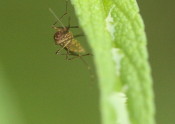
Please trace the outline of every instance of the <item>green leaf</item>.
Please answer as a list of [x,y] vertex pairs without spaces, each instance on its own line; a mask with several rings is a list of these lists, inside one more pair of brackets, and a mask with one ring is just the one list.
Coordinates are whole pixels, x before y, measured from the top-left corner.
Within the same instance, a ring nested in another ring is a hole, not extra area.
[[99,79],[100,95],[100,99],[102,118],[102,123],[105,124],[154,124],[154,105],[153,101],[152,80],[150,74],[150,68],[148,62],[148,58],[146,46],[146,39],[144,29],[144,25],[140,16],[139,11],[136,0],[72,0],[72,4],[74,5],[77,16],[79,20],[80,24],[84,31],[87,37],[93,52],[98,75]]

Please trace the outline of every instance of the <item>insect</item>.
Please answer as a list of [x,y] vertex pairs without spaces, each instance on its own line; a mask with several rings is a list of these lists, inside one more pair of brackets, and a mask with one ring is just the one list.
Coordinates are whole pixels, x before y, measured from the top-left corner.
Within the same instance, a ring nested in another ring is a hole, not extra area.
[[[60,49],[56,51],[56,54],[61,55],[66,55],[66,59],[69,60],[71,60],[77,58],[81,58],[82,60],[82,56],[87,56],[92,54],[88,53],[85,53],[85,50],[81,45],[75,38],[82,36],[83,36],[82,34],[74,35],[73,34],[70,30],[72,28],[80,28],[77,26],[70,26],[70,17],[68,21],[68,26],[64,26],[62,22],[61,23],[61,19],[67,14],[67,0],[66,2],[66,11],[59,19],[56,15],[52,10],[52,9],[49,8],[50,11],[57,20],[52,26],[56,31],[56,33],[54,35],[55,44],[58,45],[62,46],[61,47]],[[61,27],[57,27],[56,24],[58,22],[62,25]],[[66,54],[62,54],[61,52],[63,49],[66,50]],[[68,57],[71,56],[75,56],[71,58]]]
[[[58,45],[62,46],[61,47],[60,49],[56,51],[56,54],[61,55],[66,55],[66,59],[68,60],[77,59],[75,58],[80,58],[84,63],[85,64],[87,65],[87,70],[88,68],[92,81],[94,77],[94,76],[92,72],[91,73],[91,68],[86,61],[81,57],[86,56],[93,55],[89,53],[85,53],[85,50],[81,45],[75,38],[82,36],[83,36],[82,34],[74,35],[73,34],[70,30],[72,28],[80,28],[77,26],[70,26],[70,17],[68,21],[68,26],[64,26],[62,22],[61,23],[61,19],[67,14],[67,5],[68,1],[66,0],[66,11],[59,19],[50,7],[49,10],[57,20],[52,26],[56,31],[56,33],[54,35],[55,44]],[[57,27],[56,24],[58,22],[62,25],[61,27]],[[66,50],[66,54],[61,53],[61,52],[63,49]],[[74,56],[71,58],[69,58],[69,56]]]

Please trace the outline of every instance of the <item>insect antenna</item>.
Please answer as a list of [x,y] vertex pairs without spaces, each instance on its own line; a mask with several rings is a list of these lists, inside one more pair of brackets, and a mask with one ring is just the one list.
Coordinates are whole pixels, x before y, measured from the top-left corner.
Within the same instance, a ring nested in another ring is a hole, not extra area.
[[64,25],[55,13],[50,7],[49,10],[51,13],[58,21],[63,27],[64,28],[66,27]]

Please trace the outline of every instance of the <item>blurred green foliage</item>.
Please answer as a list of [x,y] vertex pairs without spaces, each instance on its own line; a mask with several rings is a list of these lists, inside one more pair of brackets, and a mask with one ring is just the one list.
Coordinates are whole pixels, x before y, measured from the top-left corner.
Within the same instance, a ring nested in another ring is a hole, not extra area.
[[[100,114],[98,108],[98,91],[96,82],[90,84],[90,77],[87,68],[81,60],[66,61],[64,57],[55,55],[56,50],[60,47],[54,45],[53,34],[54,36],[55,30],[50,27],[55,21],[55,19],[48,9],[51,8],[60,16],[65,12],[65,1],[60,1],[56,0],[50,1],[30,1],[26,0],[20,1],[12,1],[9,0],[0,2],[0,13],[1,17],[0,24],[0,50],[1,62],[6,75],[5,76],[8,80],[8,82],[4,82],[3,85],[10,85],[18,102],[18,109],[21,111],[25,124],[47,124],[51,123],[68,124],[80,124],[99,123],[99,118]],[[78,24],[73,12],[73,8],[69,5],[68,10],[70,14],[62,20],[64,24],[67,24],[68,18],[71,15],[71,25],[78,25]],[[87,45],[85,38],[81,37],[77,39],[86,47],[88,52],[90,51]],[[89,56],[85,58],[88,63],[92,65],[92,57]],[[74,28],[73,32],[76,33],[82,32],[80,29],[76,30]],[[10,119],[11,116],[7,116],[7,120]],[[19,124],[15,120],[13,124]],[[4,107],[9,107],[7,103]]]
[[[65,10],[65,0],[41,0],[33,1],[25,0],[21,1],[13,0],[15,1],[8,0],[4,1],[0,0],[0,13],[1,17],[0,22],[0,61],[3,68],[0,68],[0,86],[2,90],[0,90],[1,97],[0,102],[0,115],[3,115],[4,124],[10,124],[10,121],[14,119],[13,124],[25,123],[26,124],[48,124],[52,123],[57,124],[100,124],[99,101],[97,82],[90,83],[90,79],[86,68],[80,60],[66,61],[65,57],[54,55],[58,47],[54,45],[53,37],[54,31],[51,27],[55,20],[53,16],[49,13],[48,8],[50,7],[59,15],[63,14]],[[173,26],[175,21],[175,17],[172,15],[175,10],[174,5],[174,0],[168,3],[162,0],[158,1],[142,1],[138,1],[145,24],[148,38],[148,46],[153,73],[154,85],[156,96],[157,114],[156,118],[158,124],[162,124],[175,122],[174,116],[175,112],[174,106],[175,102],[174,97],[174,74],[175,76],[174,67],[175,60],[174,57],[175,51],[174,46],[175,34],[174,36],[175,30]],[[71,17],[71,25],[79,25],[73,12],[73,8],[69,5],[69,14]],[[79,38],[78,40],[86,47],[87,51],[90,51],[85,38]],[[86,61],[92,65],[92,57],[86,57]],[[64,24],[67,24],[68,16],[63,19]],[[80,30],[73,30],[74,34],[82,31]]]

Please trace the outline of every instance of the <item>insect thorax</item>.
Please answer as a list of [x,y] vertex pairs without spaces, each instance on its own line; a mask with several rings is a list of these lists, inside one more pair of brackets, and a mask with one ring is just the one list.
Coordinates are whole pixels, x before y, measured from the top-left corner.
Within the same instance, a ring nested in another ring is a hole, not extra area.
[[71,32],[69,31],[67,30],[69,29],[63,28],[59,28],[57,32],[56,32],[54,36],[55,44],[58,45],[64,46],[64,44],[74,38],[73,37],[73,36]]

